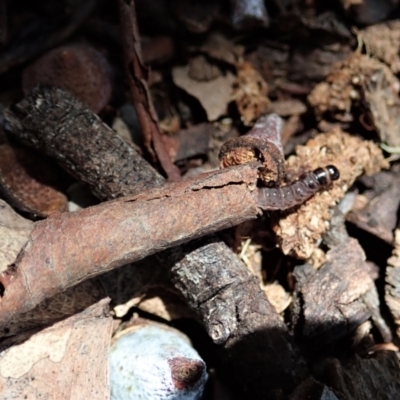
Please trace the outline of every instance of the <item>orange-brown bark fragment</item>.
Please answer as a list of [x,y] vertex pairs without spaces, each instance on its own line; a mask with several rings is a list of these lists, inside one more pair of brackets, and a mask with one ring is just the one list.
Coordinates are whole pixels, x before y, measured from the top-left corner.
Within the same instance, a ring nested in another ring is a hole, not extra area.
[[220,154],[221,159],[220,168],[226,168],[230,166],[244,164],[250,162],[258,161],[262,163],[262,165],[259,169],[259,177],[265,184],[281,182],[284,176],[284,158],[282,153],[273,145],[269,143],[260,143],[259,139],[248,137],[246,135],[241,137],[232,139],[227,142],[222,146]]
[[8,200],[13,206],[21,210],[41,216],[47,216],[53,212],[57,211],[62,212],[67,210],[68,204],[67,198],[60,190],[62,185],[59,182],[60,177],[59,170],[36,153],[20,147],[13,147],[5,143],[0,145],[0,189],[2,196]]
[[25,69],[22,76],[22,82],[24,94],[28,95],[34,87],[40,84],[54,86],[66,90],[88,106],[93,112],[98,113],[108,102],[111,95],[112,88],[111,75],[111,68],[106,59],[100,52],[90,46],[81,44],[73,44],[59,47],[47,53]]

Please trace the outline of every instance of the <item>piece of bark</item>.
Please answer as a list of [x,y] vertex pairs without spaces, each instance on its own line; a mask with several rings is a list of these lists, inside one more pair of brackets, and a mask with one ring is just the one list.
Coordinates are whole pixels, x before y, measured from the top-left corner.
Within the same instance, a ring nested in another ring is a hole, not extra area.
[[228,228],[250,219],[256,218],[259,212],[252,194],[255,184],[257,172],[254,166],[246,165],[204,175],[194,180],[171,184],[136,196],[101,204],[84,210],[52,216],[46,220],[36,223],[30,238],[14,264],[0,278],[5,291],[1,300],[0,320],[1,332],[6,333],[10,322],[17,319],[19,314],[29,311],[45,299],[84,280],[130,262],[138,260],[164,249],[219,230]]
[[349,333],[371,316],[370,312],[363,302],[361,296],[373,289],[374,283],[370,276],[364,253],[356,239],[350,239],[347,243],[330,250],[327,254],[327,262],[301,285],[301,295],[304,306],[304,322],[303,333],[308,340],[312,340],[313,346],[319,347],[328,342],[333,342]]
[[174,165],[168,155],[161,138],[162,134],[158,125],[158,118],[152,102],[150,92],[147,84],[148,70],[144,65],[141,58],[140,42],[136,19],[135,4],[134,0],[118,0],[119,10],[122,46],[124,58],[125,74],[127,79],[133,102],[142,131],[145,145],[150,154],[156,154],[160,164],[170,180],[175,181],[179,180],[180,176],[178,168]]
[[94,113],[98,113],[107,105],[111,95],[112,87],[111,67],[104,55],[89,45],[76,43],[58,47],[45,54],[24,70],[22,76],[22,86],[25,96],[29,95],[33,88],[40,84],[50,86],[58,87],[72,94],[78,99],[87,105]]
[[[56,88],[49,88],[39,87],[14,107],[14,111],[6,111],[6,117],[8,124],[7,129],[20,140],[56,159],[65,170],[75,177],[89,186],[93,194],[102,199],[109,199],[139,193],[149,187],[161,186],[164,181],[148,164],[145,169],[137,151],[114,132],[83,104],[68,93]],[[134,181],[135,193],[131,193]]]
[[363,192],[361,205],[357,207],[357,202],[350,213],[346,215],[346,220],[352,222],[358,227],[376,236],[390,244],[393,244],[393,230],[395,229],[397,220],[397,214],[400,202],[400,173],[390,172],[382,172],[373,177],[373,187]]
[[311,377],[301,383],[293,392],[290,396],[288,400],[338,400],[338,398],[327,386]]
[[62,178],[65,178],[60,168],[49,160],[36,152],[16,144],[2,143],[0,146],[0,193],[9,203],[19,210],[26,212],[34,216],[44,217],[56,211],[61,212],[66,211],[68,206],[68,201],[62,190],[67,188],[61,182]]
[[400,230],[396,229],[394,236],[394,248],[392,254],[392,256],[388,259],[387,264],[385,280],[385,301],[391,313],[393,318],[396,325],[396,334],[399,339],[400,337],[400,267]]
[[25,334],[12,338],[14,345],[0,353],[0,390],[2,399],[11,398],[37,398],[78,399],[88,398],[101,400],[108,399],[110,394],[108,371],[108,352],[113,326],[113,321],[109,314],[109,299],[104,299],[81,312],[38,332],[27,338]]
[[239,165],[248,162],[258,161],[262,164],[259,170],[259,177],[265,185],[270,185],[279,186],[283,180],[285,173],[283,145],[282,147],[281,133],[284,121],[276,114],[269,114],[258,119],[250,131],[240,137],[231,139],[224,143],[220,150],[219,156],[220,160],[220,167],[225,168],[234,165]]
[[196,311],[213,341],[220,350],[219,366],[229,381],[239,388],[246,397],[254,399],[268,398],[272,390],[279,388],[289,393],[299,381],[303,366],[299,363],[299,357],[283,322],[262,292],[257,278],[250,272],[233,252],[228,249],[224,243],[215,238],[210,237],[192,242],[156,255],[169,266],[172,281],[187,300],[191,308]]
[[318,378],[332,389],[337,395],[339,399],[348,400],[394,400],[400,398],[400,385],[398,377],[400,370],[400,366],[397,354],[392,351],[380,351],[367,358],[361,358],[356,355],[341,362],[336,359],[327,360],[324,364],[322,370],[319,374]]

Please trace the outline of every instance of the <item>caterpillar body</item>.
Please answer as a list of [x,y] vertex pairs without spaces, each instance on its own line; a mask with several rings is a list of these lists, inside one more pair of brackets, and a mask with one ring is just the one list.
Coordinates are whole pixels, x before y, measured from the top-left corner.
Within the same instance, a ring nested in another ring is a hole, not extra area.
[[323,187],[325,187],[340,177],[340,173],[336,167],[332,165],[329,165],[324,168],[318,168],[311,172],[306,173],[300,176],[298,180],[288,185],[278,188],[259,188],[256,197],[256,202],[258,207],[264,210],[285,210],[301,204],[310,198]]

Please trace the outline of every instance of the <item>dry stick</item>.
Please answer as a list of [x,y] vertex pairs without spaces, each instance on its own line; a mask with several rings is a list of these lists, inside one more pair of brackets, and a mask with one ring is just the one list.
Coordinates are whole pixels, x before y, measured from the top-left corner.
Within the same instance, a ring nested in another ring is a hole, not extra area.
[[171,184],[145,192],[141,195],[126,197],[72,213],[62,213],[36,223],[27,243],[21,251],[15,263],[0,277],[0,281],[5,290],[0,305],[0,328],[3,333],[7,333],[9,323],[18,318],[19,314],[29,311],[45,299],[82,281],[123,265],[138,260],[162,250],[211,233],[234,226],[247,220],[256,218],[260,212],[251,193],[255,189],[256,167],[247,165],[203,175],[195,179]]
[[267,185],[272,183],[274,187],[278,186],[283,180],[285,175],[285,163],[281,135],[284,122],[277,114],[273,113],[268,115],[260,117],[249,132],[242,136],[231,139],[224,143],[220,150],[219,156],[221,169],[234,165],[238,165],[257,160],[262,164],[259,170],[259,178]]
[[[263,397],[269,388],[280,386],[281,380],[265,378],[276,374],[287,379],[285,386],[288,390],[296,380],[297,366],[293,363],[291,341],[280,319],[260,290],[257,280],[249,275],[247,268],[223,242],[212,242],[216,239],[205,238],[193,244],[190,252],[179,246],[163,254],[161,261],[162,265],[169,259],[176,259],[177,254],[187,255],[171,269],[171,277],[188,302],[198,313],[211,337],[225,353],[221,361],[227,357],[231,360],[223,366],[234,375],[240,374],[237,384],[250,391],[257,397]],[[140,156],[131,151],[125,158],[135,158],[136,161],[113,158],[112,146],[117,142],[119,148],[123,147],[119,140],[109,138],[115,134],[108,127],[87,111],[67,93],[57,90],[36,90],[30,97],[17,105],[15,111],[19,118],[8,112],[8,127],[23,141],[55,158],[70,172],[92,185],[92,190],[102,199],[130,191],[138,193],[136,187],[142,185],[142,174],[146,169],[147,185],[152,175],[156,185],[160,176]],[[107,230],[103,237],[102,232],[87,234],[95,242],[93,250],[84,238],[88,261],[96,257],[95,250],[102,248],[102,240],[109,241],[114,233]],[[87,166],[88,160],[92,160],[100,152],[99,157],[102,161],[111,158],[116,170],[122,172],[120,181],[105,179],[102,175],[109,176],[112,165],[101,164],[97,170]],[[226,182],[214,189],[219,207],[215,217],[211,209],[207,209],[207,213],[213,220],[226,210],[227,204],[224,195]],[[182,275],[189,277],[193,269],[202,273],[199,279],[208,282],[208,299],[202,298],[203,285],[197,285],[198,280],[185,279]],[[243,194],[245,206],[247,199],[248,188],[242,193],[242,186],[248,184],[234,180],[235,202],[240,201]],[[134,162],[140,165],[137,177],[129,171],[130,185],[124,177],[126,170],[120,166],[122,161],[129,165]],[[177,216],[178,223],[184,217],[198,219],[200,226],[207,223],[194,205],[192,211]],[[165,226],[164,215],[169,216],[168,209],[161,209],[159,222],[155,215],[152,221]],[[151,241],[151,237],[141,228],[137,234],[143,241],[143,235]],[[218,310],[224,312],[224,318],[220,318],[221,313],[209,313],[219,303]],[[79,274],[86,273],[79,268],[80,260],[73,262]],[[260,358],[253,355],[260,354],[265,345],[270,348]],[[101,215],[98,222],[114,225]],[[261,374],[256,385],[253,381],[257,370]],[[68,266],[70,278],[77,272]],[[215,325],[225,334],[216,335]],[[194,299],[201,299],[203,303],[200,308]],[[292,377],[287,377],[286,370],[292,370]],[[255,330],[260,340],[253,341]],[[221,273],[224,277],[223,284],[219,284]],[[211,183],[207,182],[208,189],[201,189],[211,191]],[[248,171],[246,167],[238,167],[240,171]],[[177,196],[171,204],[182,199]],[[252,176],[257,174],[257,170],[251,170]],[[238,288],[233,295],[230,288]],[[60,276],[66,275],[61,268]],[[189,257],[190,265],[184,260]],[[72,250],[64,250],[65,255]],[[225,175],[228,171],[217,173]],[[96,185],[96,178],[101,184]],[[75,135],[83,137],[78,140]],[[126,230],[121,235],[126,236]]]
[[142,64],[140,42],[136,19],[135,4],[133,0],[119,0],[120,23],[122,44],[125,68],[125,72],[134,105],[144,137],[144,143],[151,154],[152,152],[151,142],[161,165],[171,182],[180,180],[180,174],[178,169],[173,163],[169,157],[161,137],[162,133],[160,131],[158,123],[158,118],[153,105],[147,83],[148,69]]
[[147,189],[162,186],[165,180],[148,164],[144,163],[137,151],[102,122],[100,118],[74,97],[61,89],[38,87],[33,92],[14,107],[14,112],[6,112],[9,128],[18,139],[56,159],[64,169],[79,180],[86,183],[94,195],[103,200],[108,200],[118,197],[140,193]]
[[240,398],[262,399],[271,398],[271,392],[278,389],[290,393],[299,382],[303,367],[299,363],[300,357],[288,333],[287,328],[260,288],[259,281],[233,252],[221,241],[214,237],[209,237],[196,240],[155,255],[163,264],[167,264],[170,269],[171,280],[187,301],[190,307],[197,312],[214,343],[218,345],[218,371],[222,373],[230,385],[236,387],[244,393]]

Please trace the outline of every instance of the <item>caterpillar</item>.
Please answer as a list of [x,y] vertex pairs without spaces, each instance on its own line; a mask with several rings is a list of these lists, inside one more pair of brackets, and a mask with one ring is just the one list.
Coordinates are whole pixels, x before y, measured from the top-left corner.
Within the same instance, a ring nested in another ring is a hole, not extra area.
[[334,165],[329,165],[324,168],[318,168],[313,171],[301,175],[298,180],[288,185],[278,188],[258,188],[258,192],[256,194],[256,200],[257,206],[263,210],[285,210],[301,204],[313,196],[318,191],[332,182],[340,178],[339,170]]

